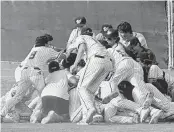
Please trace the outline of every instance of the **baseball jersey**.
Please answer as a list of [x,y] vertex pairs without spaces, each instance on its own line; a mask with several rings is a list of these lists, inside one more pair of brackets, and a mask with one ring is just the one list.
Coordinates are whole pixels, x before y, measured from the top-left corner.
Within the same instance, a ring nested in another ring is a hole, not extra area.
[[23,66],[36,67],[37,67],[41,69],[42,71],[44,68],[47,64],[47,62],[50,58],[55,57],[60,53],[58,52],[53,49],[49,47],[42,46],[40,47],[33,47],[28,55],[22,63],[21,61],[21,65]]
[[[141,44],[144,48],[148,48],[147,43],[145,38],[141,33],[133,32],[133,37],[137,37]],[[120,42],[126,47],[131,43],[125,40],[120,36],[119,35],[120,39]]]
[[98,54],[96,55],[100,55],[104,56],[107,55],[107,51],[104,46],[101,45],[99,41],[92,37],[87,35],[79,35],[81,36],[77,37],[76,41],[73,46],[73,47],[78,49],[80,45],[80,44],[84,44],[86,45],[86,49],[85,54],[86,52],[86,58],[90,58],[92,56]]
[[116,68],[117,64],[122,61],[122,60],[126,58],[131,58],[124,52],[122,52],[117,49],[117,45],[115,45],[111,48],[108,48],[107,50],[113,62],[114,67]]
[[102,33],[98,33],[100,34],[97,34],[95,38],[98,40],[105,40],[105,38]]
[[69,98],[68,89],[69,85],[68,87],[68,79],[72,76],[71,73],[65,70],[58,70],[60,71],[56,71],[52,73],[50,73],[46,79],[46,84],[47,84],[45,88],[43,90],[41,95],[42,97],[45,96],[54,96],[62,98],[66,100],[70,99]]
[[69,38],[67,47],[74,42],[75,42],[76,38],[81,35],[81,29],[80,31],[77,27],[76,29],[73,29],[71,33]]
[[[149,79],[154,78],[156,79],[163,78],[163,70],[161,69],[156,65],[152,65],[149,70],[148,77]],[[170,88],[170,86],[174,88],[174,77],[169,74],[170,73],[165,72],[165,79],[169,86]]]

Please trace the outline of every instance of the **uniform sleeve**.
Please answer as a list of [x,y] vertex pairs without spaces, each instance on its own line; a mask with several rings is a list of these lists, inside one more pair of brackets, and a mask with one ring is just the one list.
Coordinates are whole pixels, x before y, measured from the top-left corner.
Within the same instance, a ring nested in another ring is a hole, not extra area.
[[152,65],[149,70],[148,78],[151,79],[152,78],[157,79],[158,78],[162,78],[163,76],[163,71],[156,65]]
[[56,57],[61,53],[59,52],[58,52],[51,48],[49,48],[49,54],[50,58]]
[[141,44],[144,48],[148,48],[147,43],[145,37],[141,34],[138,38]]
[[103,36],[102,33],[100,33],[96,35],[96,39],[99,40],[103,40]]
[[69,71],[64,72],[66,73],[67,79],[68,79],[73,76]]
[[78,38],[77,36],[76,42],[74,43],[74,47],[78,49],[80,45],[85,43],[85,40],[81,34]]
[[75,28],[71,33],[68,41],[67,48],[72,42],[73,44],[73,42],[77,36],[77,32]]

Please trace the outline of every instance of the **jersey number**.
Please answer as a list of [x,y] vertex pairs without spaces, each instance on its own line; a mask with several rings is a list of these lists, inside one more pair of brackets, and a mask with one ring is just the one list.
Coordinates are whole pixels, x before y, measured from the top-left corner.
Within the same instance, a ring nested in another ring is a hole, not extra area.
[[29,59],[34,59],[35,55],[36,55],[37,51],[33,51],[30,56]]

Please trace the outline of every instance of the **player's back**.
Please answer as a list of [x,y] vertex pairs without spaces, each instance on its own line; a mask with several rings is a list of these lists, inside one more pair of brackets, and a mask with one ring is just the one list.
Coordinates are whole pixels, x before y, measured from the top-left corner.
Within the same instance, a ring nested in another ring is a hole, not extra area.
[[129,58],[130,60],[130,57],[129,56],[125,56],[121,53],[119,53],[116,47],[111,47],[113,48],[108,48],[107,50],[114,64],[114,66],[115,66],[124,59]]
[[88,35],[82,35],[77,39],[77,43],[79,40],[82,41],[84,43],[86,43],[87,51],[86,51],[88,58],[96,54],[105,56],[106,54],[107,56],[107,51],[105,47],[102,45],[101,44],[99,41],[92,37]]
[[69,96],[68,91],[68,78],[71,76],[69,72],[65,70],[58,70],[60,71],[56,71],[52,73],[50,73],[46,79],[46,83],[47,83],[46,87],[44,88],[42,92],[42,96],[46,96],[50,95],[51,96],[55,96],[63,98],[67,100],[68,100]]
[[23,66],[36,67],[40,68],[42,71],[44,67],[47,63],[48,59],[49,59],[56,56],[57,54],[58,56],[58,52],[51,48],[49,47],[42,46],[38,47],[33,47],[28,55],[22,63],[21,63]]

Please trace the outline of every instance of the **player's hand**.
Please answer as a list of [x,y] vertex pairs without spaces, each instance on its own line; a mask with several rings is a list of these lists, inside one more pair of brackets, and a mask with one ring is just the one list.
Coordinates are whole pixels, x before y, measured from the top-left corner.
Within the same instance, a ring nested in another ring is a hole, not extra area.
[[77,70],[77,65],[73,64],[75,65],[73,65],[70,67],[70,71],[72,74],[76,74]]

